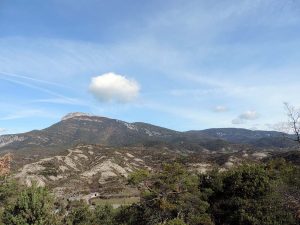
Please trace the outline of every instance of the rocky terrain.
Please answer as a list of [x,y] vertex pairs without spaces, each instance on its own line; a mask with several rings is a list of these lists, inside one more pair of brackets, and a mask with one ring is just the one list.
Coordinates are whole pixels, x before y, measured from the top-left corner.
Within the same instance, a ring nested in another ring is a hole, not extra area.
[[68,153],[40,159],[35,162],[26,164],[17,170],[14,177],[26,186],[31,186],[33,182],[40,186],[47,186],[59,197],[70,200],[81,199],[89,200],[93,198],[110,198],[122,195],[125,192],[127,197],[134,197],[139,192],[128,185],[127,180],[129,174],[136,170],[143,169],[151,171],[159,169],[165,163],[177,161],[185,164],[189,169],[199,173],[204,173],[214,168],[225,170],[247,161],[259,161],[271,156],[272,152],[254,152],[250,149],[241,151],[237,150],[232,150],[228,152],[211,152],[207,151],[197,152],[183,152],[175,151],[166,147],[110,147],[98,145],[85,145],[81,144],[67,150]]
[[129,196],[135,195],[137,190],[133,190],[127,185],[127,177],[132,172],[141,169],[154,170],[162,165],[162,163],[173,161],[179,155],[166,149],[155,150],[153,149],[144,149],[140,147],[122,147],[118,148],[112,147],[106,147],[98,145],[78,145],[75,147],[67,150],[67,154],[50,157],[41,159],[35,162],[24,165],[15,173],[14,177],[26,186],[31,186],[34,182],[39,186],[48,186],[57,196],[69,199],[89,199],[93,197],[104,196],[117,196],[126,190]]
[[141,169],[158,170],[164,163],[177,161],[185,164],[189,169],[199,173],[204,173],[214,168],[224,170],[245,162],[259,162],[273,157],[277,154],[292,158],[287,152],[295,146],[290,140],[279,144],[273,140],[283,137],[282,133],[266,131],[253,131],[242,129],[213,129],[198,131],[179,132],[145,123],[128,123],[123,121],[81,113],[72,113],[63,117],[61,121],[43,130],[36,130],[21,134],[0,136],[0,152],[4,154],[10,152],[13,156],[12,166],[13,176],[23,184],[29,186],[35,183],[40,186],[47,186],[58,196],[69,200],[80,199],[90,200],[96,198],[108,198],[133,197],[138,196],[138,190],[128,185],[127,178],[131,172]]

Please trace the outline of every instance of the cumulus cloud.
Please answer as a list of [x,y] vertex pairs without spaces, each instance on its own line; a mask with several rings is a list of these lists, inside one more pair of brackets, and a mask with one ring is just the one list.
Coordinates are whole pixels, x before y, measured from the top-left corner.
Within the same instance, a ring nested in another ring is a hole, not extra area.
[[247,111],[241,114],[236,118],[232,120],[232,124],[243,124],[250,120],[255,120],[259,118],[259,114],[255,111],[249,111],[251,110]]
[[220,106],[216,106],[213,110],[215,112],[224,112],[228,111],[228,108],[226,106],[218,105]]
[[129,79],[124,76],[116,74],[111,72],[112,73],[106,73],[92,78],[90,83],[89,90],[99,101],[104,102],[117,102],[126,103],[134,100],[138,95],[140,90],[140,86],[135,80]]

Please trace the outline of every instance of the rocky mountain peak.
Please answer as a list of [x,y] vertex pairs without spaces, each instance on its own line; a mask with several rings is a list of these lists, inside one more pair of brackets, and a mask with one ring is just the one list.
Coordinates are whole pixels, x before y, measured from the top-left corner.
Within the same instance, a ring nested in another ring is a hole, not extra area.
[[86,113],[78,112],[71,112],[73,113],[69,113],[62,118],[61,121],[62,121],[73,118],[78,117],[87,116],[89,117],[94,115]]

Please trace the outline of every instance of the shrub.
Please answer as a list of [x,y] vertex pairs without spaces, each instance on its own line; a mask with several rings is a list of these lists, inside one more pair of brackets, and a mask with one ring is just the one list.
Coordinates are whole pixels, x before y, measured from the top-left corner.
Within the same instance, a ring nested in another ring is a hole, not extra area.
[[58,222],[54,210],[53,198],[52,197],[45,188],[34,186],[25,189],[18,195],[17,200],[13,203],[8,205],[5,209],[3,215],[3,223],[9,225],[53,225],[58,224]]

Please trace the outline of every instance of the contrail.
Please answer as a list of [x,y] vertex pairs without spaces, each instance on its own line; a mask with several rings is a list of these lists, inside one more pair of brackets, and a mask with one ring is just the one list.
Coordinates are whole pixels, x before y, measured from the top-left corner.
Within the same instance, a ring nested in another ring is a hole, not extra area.
[[26,76],[13,73],[3,72],[0,71],[0,75],[11,77],[24,79],[29,80],[36,82],[47,84],[60,87],[66,87],[66,86],[53,82],[48,81],[35,78],[29,77],[31,76]]
[[12,79],[0,77],[0,79],[5,80],[9,82],[18,84],[24,86],[41,91],[48,94],[58,97],[71,102],[74,102],[74,99],[67,97],[58,93],[57,93],[45,88],[42,88],[38,86],[25,82]]

